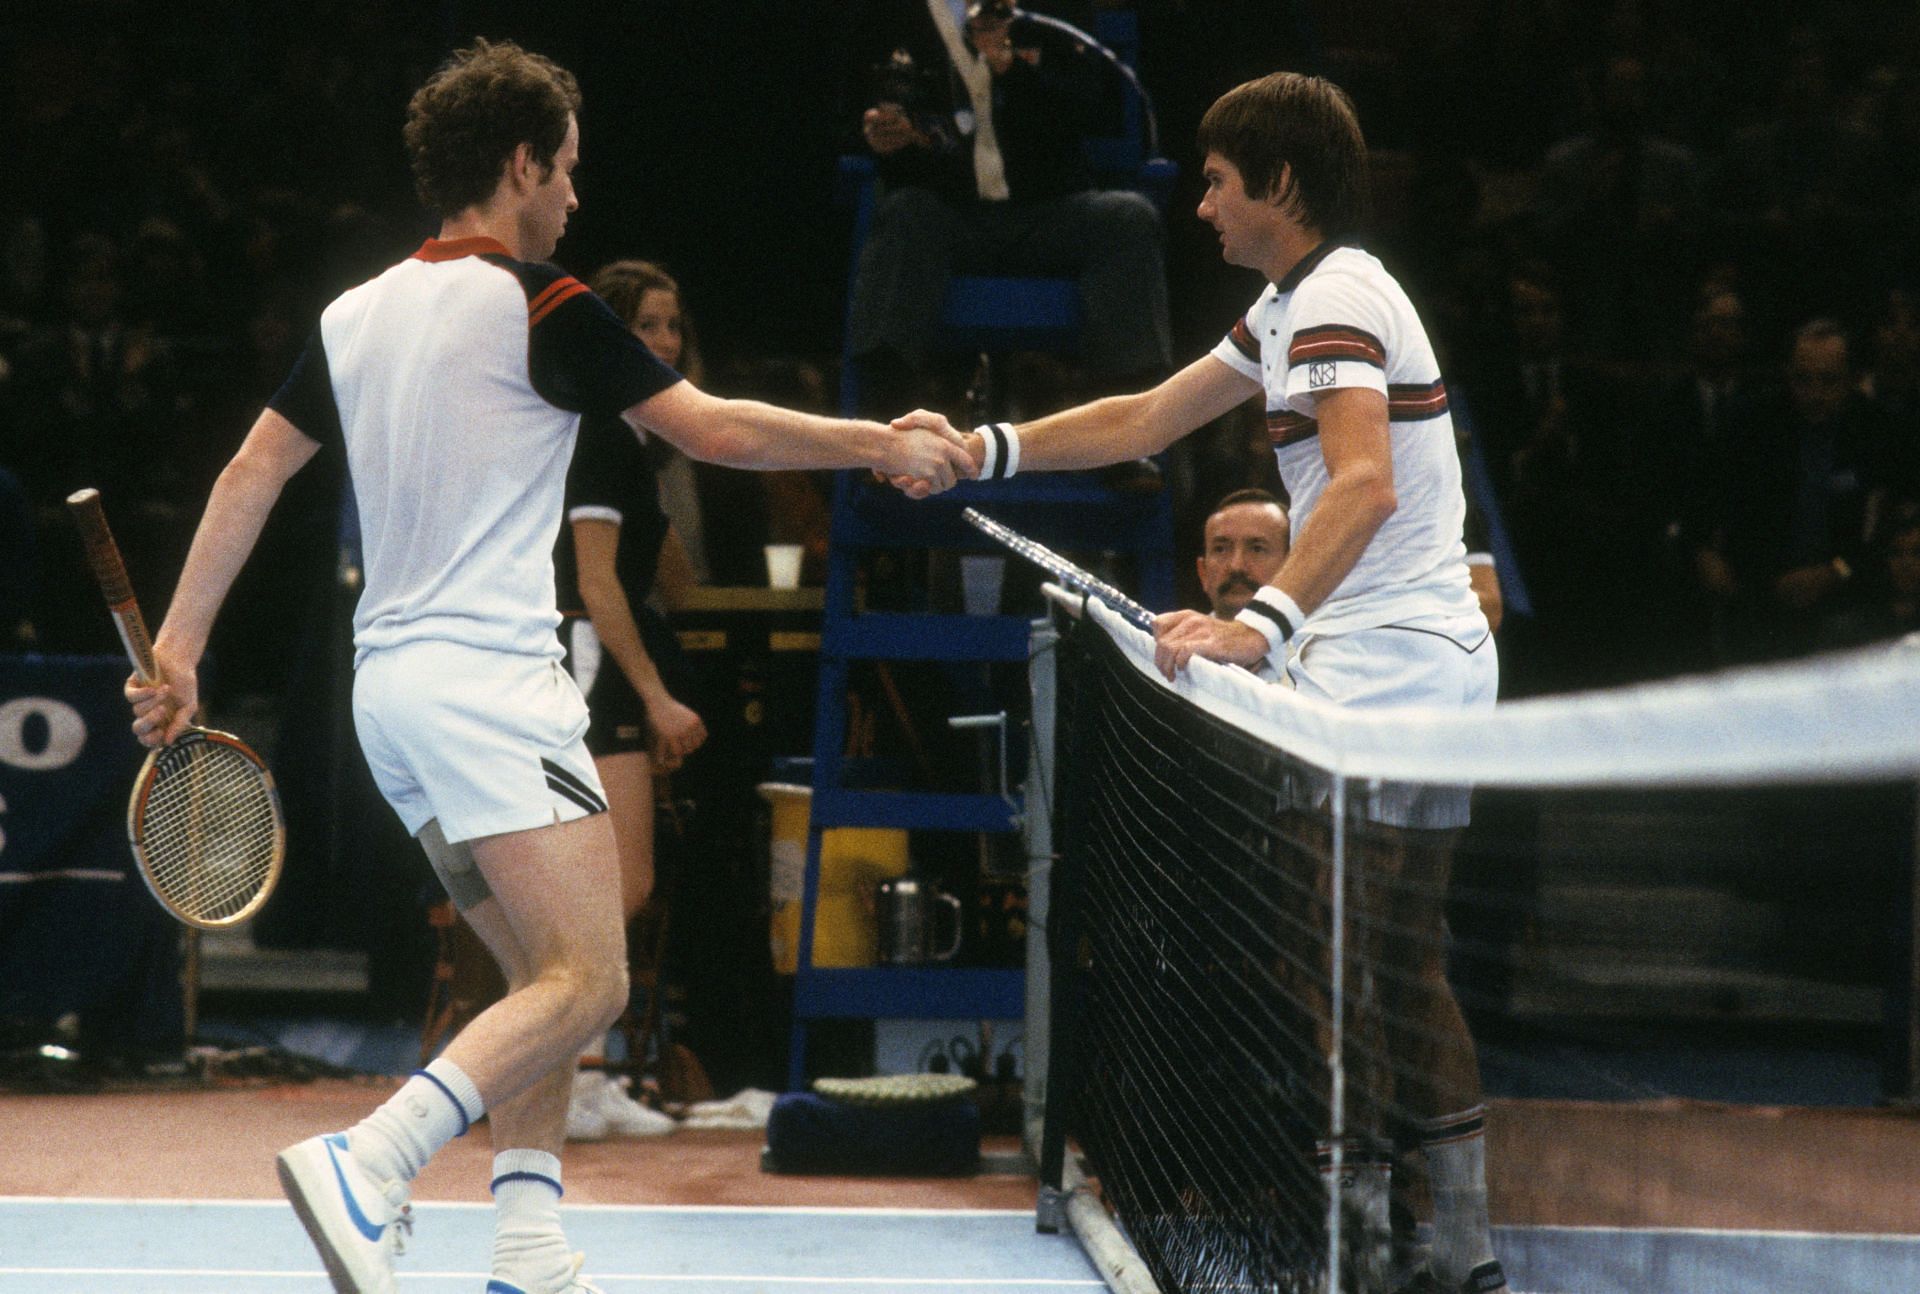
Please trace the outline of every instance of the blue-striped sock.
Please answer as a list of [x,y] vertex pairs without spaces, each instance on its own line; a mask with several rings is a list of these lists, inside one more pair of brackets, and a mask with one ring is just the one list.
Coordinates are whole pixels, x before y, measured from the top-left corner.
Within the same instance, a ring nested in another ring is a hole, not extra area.
[[438,1149],[462,1133],[485,1111],[475,1084],[456,1066],[441,1057],[416,1073],[387,1101],[348,1132],[349,1143],[356,1158],[375,1179],[410,1182]]
[[572,1254],[561,1228],[558,1207],[563,1191],[559,1158],[539,1150],[517,1149],[500,1152],[494,1158],[492,1188],[496,1206],[496,1230],[491,1276],[521,1290],[538,1291],[559,1288],[570,1272]]

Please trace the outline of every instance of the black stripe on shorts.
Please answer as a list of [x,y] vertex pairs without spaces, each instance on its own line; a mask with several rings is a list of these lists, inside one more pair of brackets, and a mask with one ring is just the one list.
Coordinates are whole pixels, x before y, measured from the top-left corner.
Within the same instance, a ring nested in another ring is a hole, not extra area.
[[607,804],[579,777],[548,759],[542,758],[540,763],[547,776],[548,784],[554,791],[592,813],[605,812]]

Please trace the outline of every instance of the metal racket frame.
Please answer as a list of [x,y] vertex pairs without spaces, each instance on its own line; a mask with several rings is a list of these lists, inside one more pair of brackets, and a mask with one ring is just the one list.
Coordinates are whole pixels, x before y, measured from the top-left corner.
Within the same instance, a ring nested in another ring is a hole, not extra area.
[[967,522],[1006,547],[1052,575],[1065,588],[1099,600],[1134,626],[1151,634],[1154,628],[1155,614],[1116,588],[1048,548],[969,506],[961,514]]

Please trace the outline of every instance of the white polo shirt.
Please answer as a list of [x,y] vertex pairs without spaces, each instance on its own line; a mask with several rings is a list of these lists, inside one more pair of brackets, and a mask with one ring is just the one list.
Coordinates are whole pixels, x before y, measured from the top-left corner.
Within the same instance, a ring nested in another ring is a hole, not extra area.
[[1211,354],[1265,388],[1269,436],[1287,493],[1295,542],[1308,530],[1329,478],[1314,415],[1318,396],[1325,391],[1356,386],[1380,391],[1387,399],[1396,507],[1336,589],[1299,629],[1319,634],[1478,617],[1461,539],[1466,505],[1446,392],[1430,342],[1410,300],[1376,258],[1356,248],[1325,243],[1301,261],[1281,282],[1269,286]]
[[427,639],[559,660],[552,553],[561,517],[565,479],[582,413],[616,414],[678,381],[586,286],[553,265],[517,261],[492,239],[430,240],[412,257],[333,301],[272,407],[317,442],[343,441],[362,533],[365,585],[353,618],[357,665],[368,653]]

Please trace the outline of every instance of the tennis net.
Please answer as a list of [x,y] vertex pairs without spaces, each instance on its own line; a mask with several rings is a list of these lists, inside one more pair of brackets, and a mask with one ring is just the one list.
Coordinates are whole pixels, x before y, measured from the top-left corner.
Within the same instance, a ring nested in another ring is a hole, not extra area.
[[[1690,1096],[1714,1111],[1913,1096],[1911,914],[1915,779],[1920,776],[1920,646],[1896,646],[1723,677],[1501,706],[1491,714],[1342,711],[1204,661],[1170,685],[1154,671],[1150,638],[1095,602],[1061,622],[1048,945],[1054,966],[1046,1141],[1075,1140],[1116,1220],[1162,1291],[1396,1290],[1435,1245],[1433,1146],[1478,1130],[1484,1071],[1494,1238],[1514,1288],[1659,1289],[1659,1255],[1616,1247],[1594,1270],[1540,1245],[1541,1228],[1631,1224],[1650,1234],[1700,1222],[1699,1196],[1726,1192],[1750,1130],[1733,1129],[1728,1163],[1684,1166],[1697,1126],[1662,1133],[1656,1119]],[[1476,821],[1462,833],[1407,828],[1409,805],[1468,794]],[[1754,1231],[1822,1222],[1759,1205]],[[1842,1070],[1879,1092],[1819,1077],[1838,1053]],[[1762,1261],[1740,1279],[1780,1280]]]

